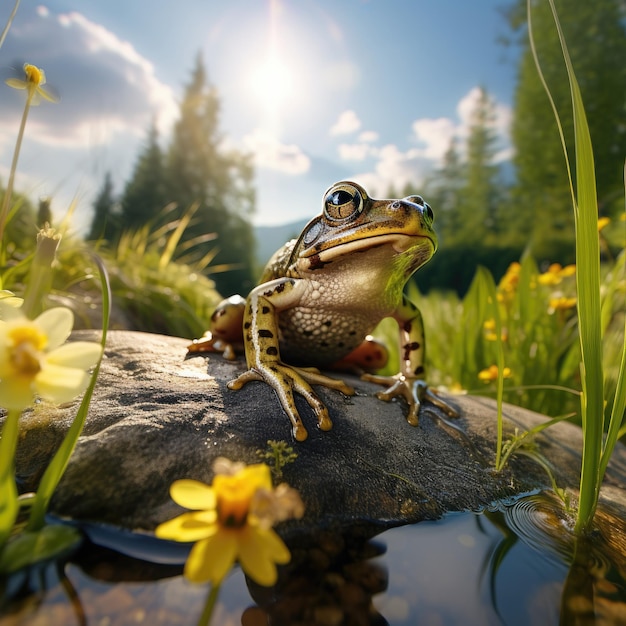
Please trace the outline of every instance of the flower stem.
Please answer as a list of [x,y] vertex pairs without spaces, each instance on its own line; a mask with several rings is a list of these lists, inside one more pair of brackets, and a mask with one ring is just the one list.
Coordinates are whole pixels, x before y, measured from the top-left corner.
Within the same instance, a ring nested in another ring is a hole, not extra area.
[[2,46],[16,14],[21,0],[16,0],[12,11],[9,17],[0,37],[0,47]]
[[198,622],[198,626],[209,626],[220,590],[222,583],[211,585],[211,589],[206,602],[202,613]]
[[0,439],[0,492],[2,496],[0,503],[0,549],[10,536],[19,508],[13,468],[19,430],[18,425],[21,412],[17,410],[10,410],[7,414]]
[[27,119],[34,94],[34,90],[29,90],[26,100],[15,147],[7,186],[0,211],[0,242],[2,241],[12,195],[16,171]]

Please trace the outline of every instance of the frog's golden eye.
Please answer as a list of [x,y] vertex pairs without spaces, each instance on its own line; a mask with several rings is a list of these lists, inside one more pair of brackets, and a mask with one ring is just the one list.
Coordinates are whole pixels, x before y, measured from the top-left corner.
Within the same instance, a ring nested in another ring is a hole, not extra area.
[[357,215],[362,211],[363,205],[363,199],[359,190],[351,184],[341,183],[330,188],[325,197],[324,204],[324,216],[332,221],[343,221],[351,218]]

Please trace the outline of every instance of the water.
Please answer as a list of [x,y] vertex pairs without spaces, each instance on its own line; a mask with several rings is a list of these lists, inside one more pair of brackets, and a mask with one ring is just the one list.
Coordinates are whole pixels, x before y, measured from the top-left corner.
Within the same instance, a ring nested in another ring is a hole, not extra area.
[[[223,583],[213,623],[221,626],[294,625],[393,625],[462,626],[580,624],[594,626],[626,623],[626,532],[623,521],[605,514],[599,515],[599,528],[589,541],[574,543],[568,520],[553,512],[559,509],[543,497],[531,496],[487,512],[450,514],[445,519],[387,530],[370,541],[354,532],[342,536],[327,532],[292,547],[293,562],[283,570],[276,588],[266,589],[252,584],[237,567]],[[105,533],[94,536],[96,542],[112,544],[133,556],[88,542],[63,566],[52,564],[27,575],[14,576],[4,587],[0,625],[78,625],[101,626],[196,624],[208,593],[208,586],[188,584],[181,575],[186,548],[172,543],[165,551],[162,543]],[[161,563],[148,562],[157,556]]]

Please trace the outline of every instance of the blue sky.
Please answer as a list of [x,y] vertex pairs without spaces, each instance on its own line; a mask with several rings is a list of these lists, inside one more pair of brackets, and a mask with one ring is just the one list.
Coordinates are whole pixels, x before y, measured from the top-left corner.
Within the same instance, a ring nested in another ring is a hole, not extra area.
[[[508,31],[499,11],[508,0],[238,0],[181,0],[177,3],[163,0],[50,0],[43,4],[23,1],[0,54],[3,77],[19,76],[24,61],[44,68],[50,87],[61,97],[58,104],[45,103],[31,111],[16,186],[34,198],[52,195],[55,214],[62,215],[73,197],[78,200],[74,223],[79,232],[90,221],[92,200],[109,170],[120,193],[130,173],[154,115],[166,143],[197,53],[201,52],[222,104],[221,125],[225,145],[253,153],[256,164],[257,210],[255,224],[279,224],[318,214],[324,190],[335,181],[348,178],[363,183],[372,195],[384,195],[389,186],[419,185],[427,173],[438,165],[453,135],[463,139],[478,86],[484,86],[496,102],[500,160],[510,157],[508,130],[516,71],[516,51],[497,42]],[[5,182],[23,104],[23,94],[0,84],[0,175]],[[12,3],[3,3],[0,21],[6,20]]]

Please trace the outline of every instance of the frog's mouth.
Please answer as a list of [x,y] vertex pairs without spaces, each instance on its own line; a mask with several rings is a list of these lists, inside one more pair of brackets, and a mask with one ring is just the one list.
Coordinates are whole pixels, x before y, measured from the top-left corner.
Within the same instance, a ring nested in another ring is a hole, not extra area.
[[314,247],[301,252],[301,257],[306,258],[317,257],[318,261],[323,263],[331,261],[337,258],[351,253],[362,252],[375,247],[389,245],[395,253],[401,254],[411,249],[419,256],[427,257],[436,251],[436,241],[426,235],[409,235],[405,233],[389,233],[381,235],[374,235],[343,243],[335,243],[329,242],[329,248],[318,250]]

